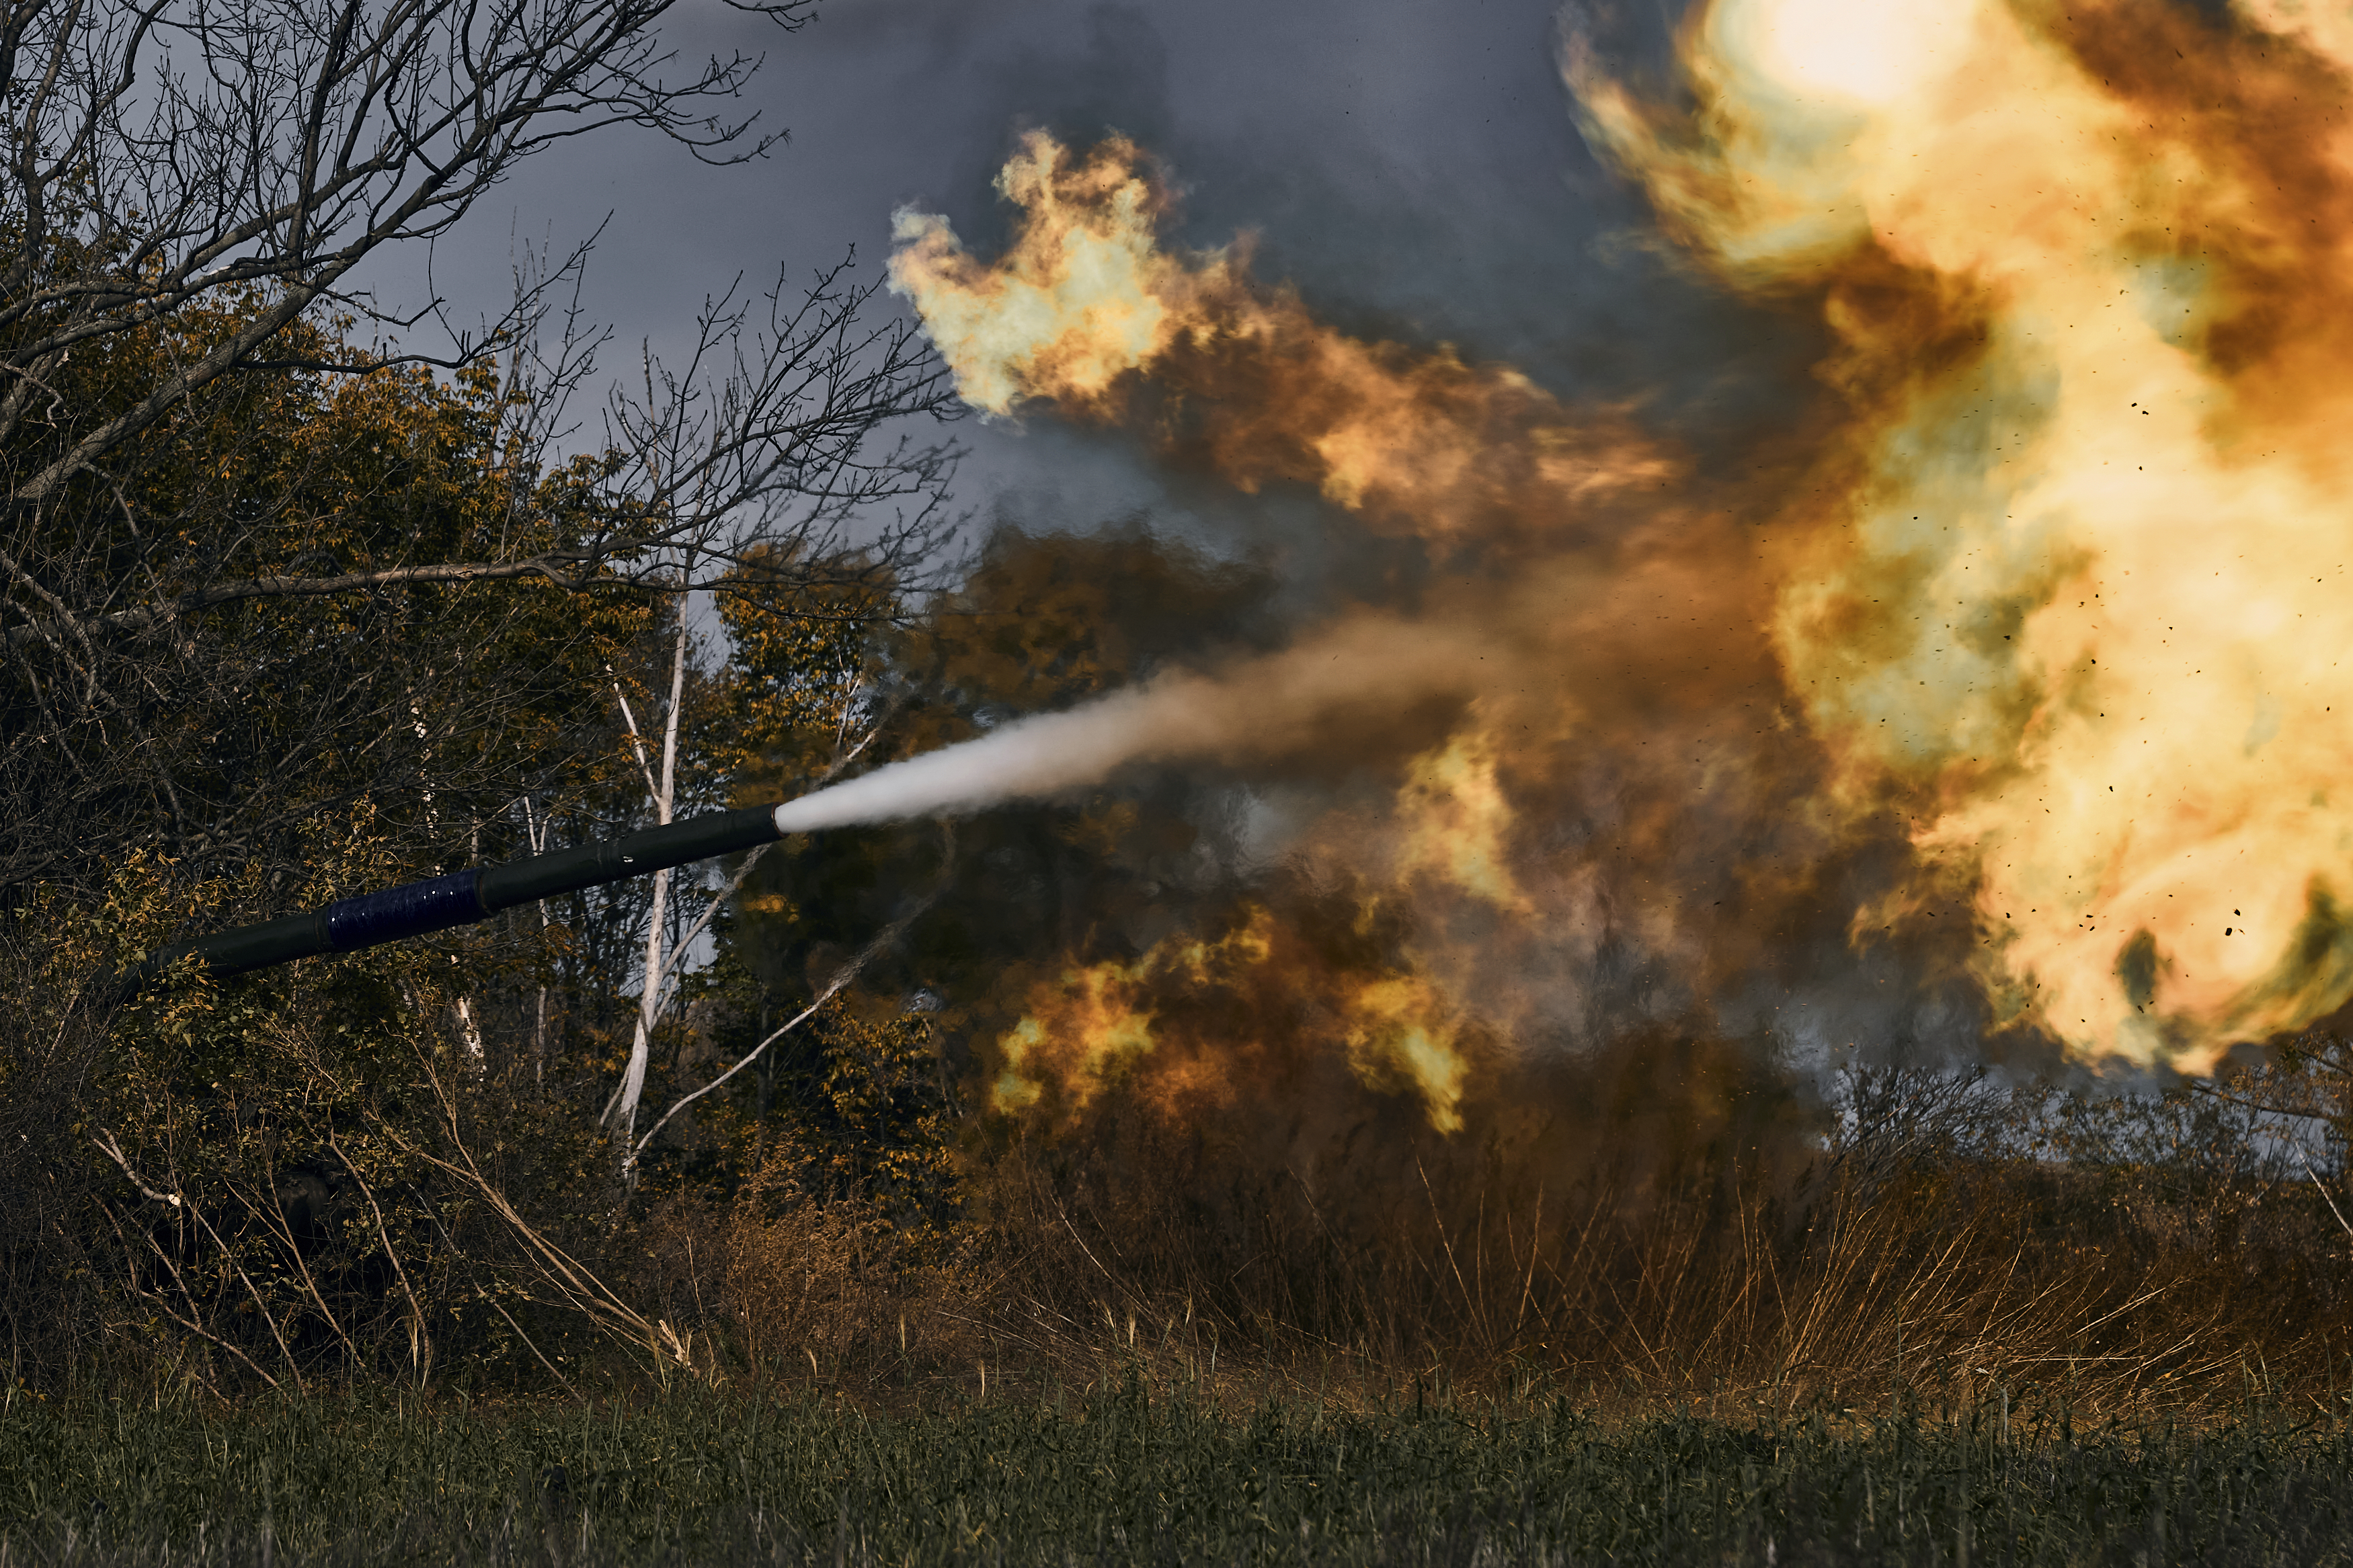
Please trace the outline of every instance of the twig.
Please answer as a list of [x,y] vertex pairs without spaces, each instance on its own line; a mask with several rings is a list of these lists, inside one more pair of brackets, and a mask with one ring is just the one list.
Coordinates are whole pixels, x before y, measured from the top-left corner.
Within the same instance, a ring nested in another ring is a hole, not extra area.
[[540,1363],[573,1397],[586,1403],[577,1391],[544,1354],[497,1299],[477,1287],[477,1297],[489,1304],[508,1324]]
[[812,1004],[774,1031],[718,1078],[676,1100],[630,1150],[628,1162],[632,1166],[669,1121],[693,1102],[716,1090],[759,1058],[767,1047],[812,1016],[845,987],[871,959],[903,934],[906,929],[937,901],[941,889],[937,889],[920,904],[889,925],[838,971]]
[[649,793],[659,805],[661,792],[654,777],[633,710],[617,679],[610,683],[628,727],[628,736]]
[[2300,1145],[2292,1145],[2297,1157],[2339,1224],[2349,1237],[2353,1237],[2353,1224],[2349,1224],[2327,1186],[2314,1170]]
[[[576,1399],[582,1397],[496,1298],[476,1283],[474,1289],[477,1299],[489,1305],[501,1317],[539,1362],[564,1388]],[[458,1252],[457,1245],[445,1222],[428,1208],[427,1214],[454,1255]]]
[[[751,850],[726,886],[712,897],[692,927],[671,948],[672,962],[666,966],[662,984],[664,993],[672,990],[680,982],[685,954],[725,902],[738,892],[750,873],[773,845],[761,844]],[[668,1008],[669,997],[665,994],[658,999],[653,1014],[658,1018]]]
[[1050,1191],[1048,1195],[1054,1204],[1059,1216],[1085,1257],[1115,1289],[1133,1301],[1136,1300],[1132,1292],[1100,1262],[1071,1220],[1059,1196]]
[[[239,1347],[204,1327],[200,1320],[193,1316],[185,1317],[158,1294],[138,1289],[134,1283],[133,1289],[140,1296],[153,1301],[166,1316],[187,1331],[227,1352],[245,1364],[274,1390],[280,1384]],[[183,1298],[188,1302],[192,1315],[196,1310],[196,1300],[177,1265],[151,1235],[142,1232],[142,1239],[168,1272]],[[121,1232],[121,1219],[107,1209],[109,1218],[115,1226],[120,1239]]]
[[1461,1275],[1443,1217],[1436,1204],[1434,1193],[1420,1159],[1417,1153],[1416,1168],[1425,1190],[1444,1253],[1466,1309],[1475,1320],[1482,1319],[1482,1315]]
[[[288,1247],[306,1290],[355,1363],[361,1359],[357,1348],[325,1300],[304,1259],[299,1240],[275,1203],[264,1206],[231,1184],[230,1191],[278,1237]],[[264,1167],[273,1190],[277,1183],[273,1172]]]
[[375,1196],[353,1162],[331,1135],[329,1147],[344,1165],[370,1207],[380,1239],[409,1309],[412,1366],[417,1369],[420,1388],[429,1373],[431,1347],[421,1308],[389,1235],[387,1226]]
[[394,1134],[395,1141],[411,1154],[471,1184],[522,1241],[537,1264],[542,1274],[565,1298],[566,1305],[586,1317],[600,1331],[641,1343],[659,1359],[671,1359],[659,1329],[633,1310],[588,1269],[526,1222],[500,1190],[480,1173],[460,1134],[455,1105],[432,1066],[420,1051],[420,1064],[441,1111],[452,1144],[463,1164],[446,1159]]
[[298,1363],[267,1300],[250,1279],[242,1263],[201,1211],[192,1205],[186,1210],[204,1229],[251,1298],[257,1311],[269,1330],[284,1361],[298,1393],[306,1392]]
[[166,1194],[150,1187],[139,1177],[120,1148],[111,1131],[101,1129],[100,1137],[92,1140],[94,1145],[112,1159],[139,1191],[151,1201],[165,1204],[175,1208],[185,1206],[182,1197],[177,1193]]

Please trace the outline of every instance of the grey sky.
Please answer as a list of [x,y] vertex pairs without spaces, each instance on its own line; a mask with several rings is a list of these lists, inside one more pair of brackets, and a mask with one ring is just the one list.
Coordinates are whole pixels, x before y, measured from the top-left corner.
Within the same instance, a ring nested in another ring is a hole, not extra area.
[[[618,332],[606,367],[626,369],[641,340],[674,352],[702,296],[733,279],[805,278],[853,245],[869,268],[887,255],[892,210],[905,203],[944,213],[976,247],[993,248],[1006,218],[989,183],[1021,130],[1042,125],[1078,143],[1123,130],[1164,159],[1184,185],[1180,239],[1207,246],[1254,229],[1262,276],[1295,281],[1319,312],[1350,329],[1414,341],[1453,341],[1473,357],[1504,359],[1567,394],[1650,396],[1662,421],[1749,416],[1764,406],[1803,333],[1709,297],[1651,252],[1609,240],[1641,223],[1640,205],[1591,160],[1573,129],[1556,67],[1555,0],[1199,0],[1151,5],[1089,0],[840,0],[795,36],[705,0],[687,0],[670,30],[685,61],[738,47],[767,55],[744,104],[791,140],[751,166],[711,170],[656,135],[617,129],[555,149],[484,202],[435,260],[437,287],[465,315],[497,306],[519,241],[565,248],[613,215],[587,275],[587,311]],[[1174,494],[1121,439],[1032,423],[1023,429],[970,424],[961,499],[986,513],[1078,527],[1147,505],[1176,524],[1187,513],[1254,510],[1264,505],[1195,491]],[[373,279],[389,302],[421,291],[421,257]],[[1668,20],[1646,11],[1633,31],[1655,48]]]

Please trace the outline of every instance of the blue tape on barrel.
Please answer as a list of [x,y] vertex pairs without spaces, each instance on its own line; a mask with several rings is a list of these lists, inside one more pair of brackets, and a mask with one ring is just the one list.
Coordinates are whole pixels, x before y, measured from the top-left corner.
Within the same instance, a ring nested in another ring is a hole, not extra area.
[[328,952],[344,952],[479,921],[496,911],[709,858],[753,849],[780,837],[775,807],[755,806],[690,818],[610,839],[453,874],[334,903],[327,907],[173,944],[132,967],[122,978],[133,993],[164,973],[180,958],[197,955],[217,975],[228,975]]
[[332,903],[325,910],[328,939],[334,951],[346,952],[475,922],[487,916],[478,892],[479,869],[470,869]]

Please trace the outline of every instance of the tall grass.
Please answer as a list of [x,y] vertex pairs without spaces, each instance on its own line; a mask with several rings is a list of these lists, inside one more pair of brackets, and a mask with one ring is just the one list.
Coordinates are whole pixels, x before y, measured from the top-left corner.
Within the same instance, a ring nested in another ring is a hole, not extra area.
[[2338,1410],[2305,1421],[2256,1398],[2213,1425],[2086,1426],[2057,1401],[1982,1401],[1965,1410],[1904,1402],[1879,1419],[1749,1408],[1603,1421],[1566,1397],[1396,1402],[1359,1411],[1281,1402],[1227,1411],[1186,1388],[1154,1398],[1134,1369],[1105,1365],[1092,1387],[894,1415],[842,1410],[835,1402],[681,1388],[627,1407],[314,1398],[272,1402],[229,1415],[184,1407],[13,1408],[0,1421],[0,1539],[8,1561],[97,1563],[777,1563],[835,1564],[1148,1563],[2327,1563],[2353,1560],[2353,1436]]
[[1887,1409],[1904,1389],[1960,1405],[2002,1386],[2105,1415],[2201,1417],[2242,1397],[2249,1368],[2280,1397],[2327,1409],[2353,1354],[2347,1231],[2324,1185],[2247,1168],[2067,1159],[2014,1146],[1795,1147],[1732,1121],[1724,1139],[1677,1153],[1666,1139],[1568,1146],[1552,1133],[1466,1141],[1382,1129],[1318,1163],[1270,1167],[1262,1152],[1116,1113],[1057,1142],[977,1151],[966,1172],[973,1226],[965,1251],[912,1268],[893,1259],[890,1232],[850,1203],[734,1216],[702,1300],[719,1302],[712,1349],[803,1363],[812,1386],[872,1398],[1084,1381],[1105,1354],[1133,1360],[1161,1384],[1373,1402],[1440,1381],[1494,1394],[1539,1378],[1630,1409],[1730,1393],[1778,1408]]

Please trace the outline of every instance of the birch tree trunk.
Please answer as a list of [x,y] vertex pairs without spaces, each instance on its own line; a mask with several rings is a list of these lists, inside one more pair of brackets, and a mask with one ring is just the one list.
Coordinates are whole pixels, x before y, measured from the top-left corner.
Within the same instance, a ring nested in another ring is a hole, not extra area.
[[[536,1008],[533,1033],[534,1083],[543,1082],[547,1047],[549,988],[543,973],[536,993]],[[535,813],[532,797],[527,792],[521,799],[524,813],[527,842],[533,855],[546,852],[549,825]],[[552,923],[545,899],[537,903],[543,934]]]
[[[633,1179],[636,1162],[634,1129],[649,1063],[651,1032],[663,997],[668,895],[671,872],[666,869],[654,873],[641,995],[631,1050],[618,1093],[607,1114],[607,1125],[617,1125],[624,1152],[623,1174]],[[625,697],[622,701],[641,769],[647,772],[658,825],[672,822],[675,798],[677,748],[689,631],[681,614],[674,642],[672,672],[661,745],[660,769],[658,780],[654,777]]]

